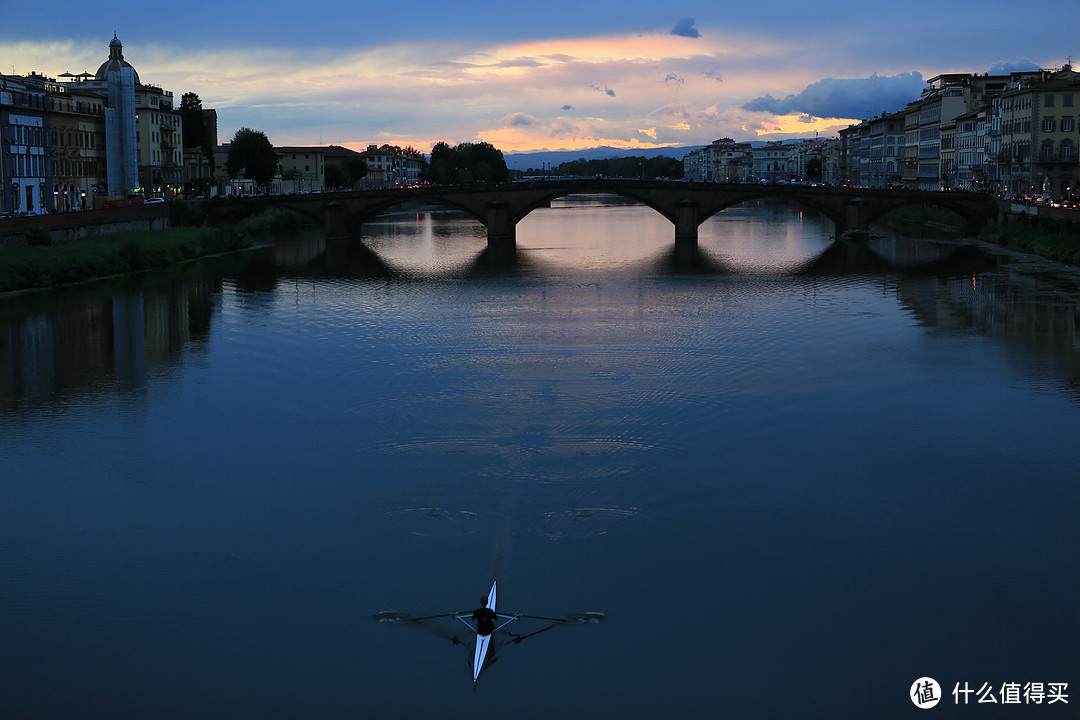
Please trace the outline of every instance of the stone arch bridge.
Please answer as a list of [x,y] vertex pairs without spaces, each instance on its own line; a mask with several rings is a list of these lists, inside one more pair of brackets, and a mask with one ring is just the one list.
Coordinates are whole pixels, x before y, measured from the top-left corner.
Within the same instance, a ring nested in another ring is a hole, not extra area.
[[427,202],[461,210],[487,227],[488,249],[501,255],[514,250],[516,239],[516,224],[536,208],[547,206],[555,198],[574,194],[611,194],[633,199],[651,207],[673,223],[676,252],[696,252],[699,224],[728,207],[748,201],[780,198],[819,212],[834,222],[837,236],[849,230],[866,230],[880,217],[900,207],[929,204],[955,212],[972,233],[990,218],[991,202],[983,193],[892,190],[796,185],[699,183],[589,178],[581,179],[559,179],[516,183],[418,187],[300,195],[216,198],[209,202],[211,222],[234,221],[271,208],[290,209],[325,224],[328,240],[358,236],[361,225],[389,208],[409,202]]

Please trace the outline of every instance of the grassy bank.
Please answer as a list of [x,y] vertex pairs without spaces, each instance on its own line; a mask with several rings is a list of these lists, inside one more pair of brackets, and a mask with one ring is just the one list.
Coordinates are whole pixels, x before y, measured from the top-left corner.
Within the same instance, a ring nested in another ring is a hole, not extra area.
[[[300,216],[284,210],[261,214],[235,225],[212,227],[181,227],[97,236],[49,245],[48,235],[42,230],[27,234],[27,245],[0,250],[0,293],[51,287],[125,274],[166,268],[195,258],[243,249],[254,245],[256,237],[269,234],[278,235],[296,233],[303,223]],[[177,218],[181,222],[193,218]]]
[[1004,224],[985,225],[979,235],[979,239],[1019,252],[1038,255],[1059,262],[1074,265],[1080,265],[1080,224],[1041,218],[1029,218],[1020,215],[1020,219]]
[[134,232],[85,238],[52,245],[30,245],[0,250],[0,292],[50,287],[116,275],[167,267],[198,257],[240,249],[252,245],[250,233],[236,227],[176,228],[164,230]]
[[[1057,262],[1080,266],[1080,223],[1024,215],[1013,216],[1003,224],[989,223],[980,230],[977,239],[1018,252],[1038,255]],[[906,237],[929,238],[955,236],[957,231],[939,223],[935,223],[922,208],[910,207],[897,210],[878,220],[877,224],[882,228]]]

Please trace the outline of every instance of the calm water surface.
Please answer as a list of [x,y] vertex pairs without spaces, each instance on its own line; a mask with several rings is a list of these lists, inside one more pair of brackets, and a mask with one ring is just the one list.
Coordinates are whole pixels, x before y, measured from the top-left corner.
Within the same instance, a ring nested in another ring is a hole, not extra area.
[[[830,223],[782,204],[736,207],[701,227],[701,260],[691,269],[671,263],[672,226],[648,208],[579,196],[535,212],[518,227],[518,266],[502,272],[485,263],[483,227],[449,215],[407,212],[364,227],[364,247],[305,238],[252,254],[203,262],[173,276],[135,279],[0,302],[0,718],[403,718],[910,717],[919,712],[907,697],[916,678],[931,676],[943,686],[942,716],[1065,718],[1080,701],[1080,560],[1078,438],[1080,434],[1080,327],[1077,298],[966,247],[881,241],[859,246],[832,242]],[[505,648],[473,693],[470,649],[414,629],[372,622],[374,612],[391,609],[423,615],[473,608],[497,577],[500,610],[546,615],[603,610],[604,625],[563,628]],[[951,689],[962,684],[1069,683],[1069,705],[955,706]]]

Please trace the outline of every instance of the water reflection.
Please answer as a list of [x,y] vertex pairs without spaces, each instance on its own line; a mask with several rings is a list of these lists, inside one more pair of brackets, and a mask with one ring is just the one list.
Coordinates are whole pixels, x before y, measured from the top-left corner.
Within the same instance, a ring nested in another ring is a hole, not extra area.
[[[358,243],[328,246],[318,237],[194,265],[180,275],[150,277],[0,302],[0,574],[0,663],[12,678],[3,706],[12,716],[71,717],[81,697],[96,697],[86,716],[119,717],[134,705],[157,717],[197,717],[211,707],[230,717],[285,717],[300,705],[319,717],[434,717],[557,716],[570,704],[589,717],[665,715],[706,716],[722,705],[738,716],[858,717],[872,707],[899,717],[912,668],[936,661],[963,677],[1058,678],[1077,664],[1059,629],[1076,625],[1074,437],[1078,429],[1076,301],[1007,265],[984,264],[961,246],[893,244],[887,238],[837,250],[825,222],[772,206],[763,227],[743,208],[703,232],[701,260],[722,265],[694,275],[664,268],[672,238],[650,210],[621,205],[610,237],[574,236],[571,225],[604,228],[608,207],[543,209],[535,218],[548,235],[525,235],[517,268],[469,277],[487,241],[455,217],[411,218],[402,235],[388,222]],[[523,611],[607,610],[615,622],[587,643],[543,645],[473,696],[450,655],[384,635],[361,617],[389,607],[445,613],[494,577]],[[684,614],[739,619],[671,632],[670,589],[692,582]],[[812,704],[815,689],[843,686],[852,692]],[[671,652],[659,671],[646,652],[659,643]],[[863,662],[886,649],[890,666]]]
[[121,392],[141,392],[152,374],[167,374],[170,368],[181,364],[185,354],[201,352],[210,333],[217,295],[222,291],[222,278],[193,276],[179,280],[139,286],[137,280],[106,284],[74,297],[71,292],[10,298],[0,306],[0,407],[5,410],[73,403],[91,397]]
[[[0,407],[6,410],[68,402],[82,396],[140,389],[151,375],[181,364],[184,353],[200,353],[225,293],[238,293],[247,309],[270,304],[278,294],[323,281],[411,281],[425,277],[543,277],[617,272],[636,277],[695,274],[722,277],[748,273],[776,277],[837,278],[878,277],[890,285],[924,326],[975,331],[992,335],[1026,354],[1043,356],[1042,369],[1052,371],[1074,390],[1080,386],[1080,332],[1076,298],[1016,272],[997,257],[971,245],[876,237],[866,243],[829,239],[823,226],[821,249],[792,240],[792,229],[813,221],[798,209],[768,207],[762,227],[754,223],[753,208],[740,208],[703,226],[701,246],[690,258],[677,257],[669,237],[671,224],[643,206],[592,198],[559,200],[523,225],[518,249],[511,261],[490,257],[481,225],[453,214],[414,213],[407,222],[390,221],[365,228],[363,241],[328,242],[319,234],[282,242],[256,252],[194,264],[180,279],[130,278],[71,291],[6,298],[0,302]],[[645,227],[636,235],[623,235],[625,227]],[[591,234],[605,223],[614,223],[597,238]],[[756,251],[763,266],[747,265]],[[591,217],[573,215],[583,207],[590,209]]]

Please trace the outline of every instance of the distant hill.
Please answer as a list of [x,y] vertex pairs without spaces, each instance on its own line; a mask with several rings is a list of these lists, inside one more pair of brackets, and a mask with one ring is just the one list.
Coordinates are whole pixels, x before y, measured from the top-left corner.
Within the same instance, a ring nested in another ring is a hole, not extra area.
[[546,163],[554,167],[562,163],[582,159],[589,160],[628,157],[634,156],[650,158],[664,156],[680,159],[687,154],[704,146],[673,147],[650,149],[622,149],[610,147],[601,147],[579,150],[566,150],[523,153],[503,153],[508,168],[514,170],[540,169]]

